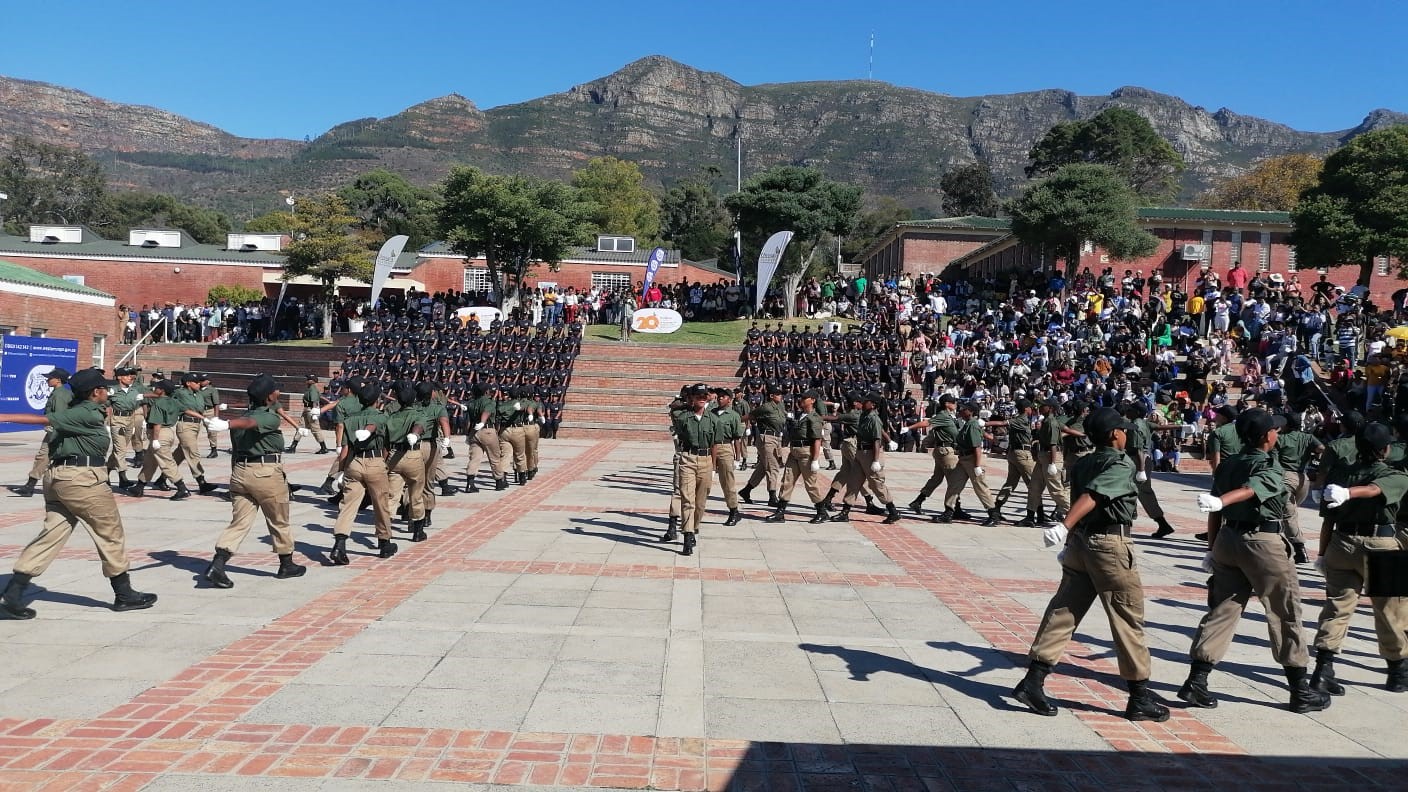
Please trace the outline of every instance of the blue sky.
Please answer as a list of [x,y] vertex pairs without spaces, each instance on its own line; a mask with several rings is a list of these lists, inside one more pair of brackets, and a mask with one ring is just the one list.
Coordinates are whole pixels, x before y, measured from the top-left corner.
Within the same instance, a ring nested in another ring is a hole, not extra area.
[[56,83],[119,102],[153,105],[245,136],[301,138],[354,118],[390,115],[421,101],[456,91],[484,108],[527,100],[603,76],[644,55],[659,54],[748,83],[865,78],[870,34],[875,33],[874,77],[897,84],[961,96],[1063,87],[1084,94],[1104,94],[1125,84],[1171,93],[1212,110],[1223,106],[1311,131],[1346,130],[1378,106],[1408,112],[1408,4],[1401,0],[1114,2],[765,2],[569,2],[485,3],[473,1],[249,0],[240,3],[77,0],[66,3],[9,3],[2,18],[8,34],[0,55],[0,75]]

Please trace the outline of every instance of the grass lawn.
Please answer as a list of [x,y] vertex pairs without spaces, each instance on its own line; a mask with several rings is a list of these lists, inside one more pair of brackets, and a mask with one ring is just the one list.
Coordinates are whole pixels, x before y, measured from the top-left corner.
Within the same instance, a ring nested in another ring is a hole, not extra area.
[[[747,331],[752,324],[750,319],[722,322],[686,322],[680,330],[669,334],[632,333],[632,343],[701,345],[739,348],[743,345]],[[586,326],[585,339],[595,341],[616,341],[620,335],[617,325],[598,324]],[[810,320],[800,318],[791,322],[783,320],[788,327],[795,322],[798,329],[815,328],[833,320]],[[840,320],[844,331],[857,322]],[[760,328],[765,324],[775,325],[776,319],[759,323]]]

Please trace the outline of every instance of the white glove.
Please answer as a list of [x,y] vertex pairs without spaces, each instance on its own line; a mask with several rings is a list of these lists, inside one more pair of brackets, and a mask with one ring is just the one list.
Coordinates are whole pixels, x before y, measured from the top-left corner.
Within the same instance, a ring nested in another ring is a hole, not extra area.
[[1136,473],[1135,477],[1135,481],[1141,483],[1147,482],[1149,479],[1147,472],[1141,470]]
[[1068,531],[1062,523],[1055,523],[1049,525],[1043,529],[1042,534],[1044,547],[1049,547],[1064,543],[1068,535]]
[[420,439],[418,435],[412,432],[405,435],[405,441],[408,446],[414,446],[418,444]]
[[315,418],[320,416],[321,412],[322,412],[320,408],[316,407],[312,407],[307,411],[310,416]]
[[1054,463],[1052,463],[1047,466],[1046,471],[1048,478],[1058,478],[1061,474],[1061,467]]
[[986,426],[986,422],[983,418],[976,418],[972,420],[974,420],[978,425],[980,429]]
[[207,418],[204,422],[207,429],[212,432],[225,431],[229,429],[229,421],[218,418]]
[[1313,489],[1309,493],[1312,503],[1319,505],[1323,502],[1323,491],[1319,489]]
[[156,439],[152,439],[150,443],[150,449],[154,450],[158,450],[162,447],[160,441]]
[[812,460],[810,463],[810,470],[814,473],[820,471],[820,462],[817,460]]
[[296,430],[297,436],[302,437],[310,437],[312,434],[311,430],[305,427],[301,427]]
[[140,401],[144,401],[144,394],[140,392],[135,394],[135,400]]
[[1319,556],[1314,560],[1313,566],[1315,569],[1323,574],[1325,571],[1325,563],[1324,556]]
[[1199,493],[1197,500],[1199,510],[1203,513],[1211,513],[1220,511],[1223,507],[1221,499],[1208,493]]
[[1348,489],[1340,485],[1332,484],[1324,487],[1323,496],[1325,505],[1331,508],[1336,508],[1342,505],[1350,499],[1350,494]]
[[353,434],[357,442],[366,442],[373,435],[368,429],[359,429]]
[[976,466],[973,471],[975,475],[981,477],[985,475],[984,468],[980,466]]
[[334,478],[334,489],[341,489],[345,481],[345,473],[339,472]]
[[479,422],[475,424],[473,428],[476,432],[484,428],[484,422]]
[[1200,565],[1202,570],[1207,573],[1212,574],[1214,570],[1213,563],[1213,555],[1211,551],[1205,553]]
[[1067,549],[1064,545],[1058,553],[1056,557],[1058,564],[1063,564],[1065,558],[1067,553]]
[[890,441],[887,445],[887,450],[893,452],[898,450],[899,444],[895,441]]
[[442,451],[448,451],[450,448],[449,440],[445,437],[440,437],[437,442]]
[[880,473],[883,469],[883,465],[878,461],[873,461],[870,466],[870,470],[874,473]]
[[218,410],[219,410],[223,411],[228,409],[228,404],[224,403],[220,403],[218,406]]
[[512,406],[515,411],[517,411],[521,410],[521,402],[515,401]]

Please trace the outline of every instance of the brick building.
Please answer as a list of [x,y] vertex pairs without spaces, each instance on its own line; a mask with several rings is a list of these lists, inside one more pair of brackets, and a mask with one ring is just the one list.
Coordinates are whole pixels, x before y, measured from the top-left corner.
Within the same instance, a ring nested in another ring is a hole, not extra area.
[[[1165,282],[1191,286],[1201,271],[1211,268],[1223,277],[1236,261],[1250,272],[1279,273],[1288,281],[1297,277],[1305,288],[1326,273],[1330,281],[1349,288],[1360,277],[1358,265],[1306,271],[1298,267],[1294,248],[1287,242],[1292,228],[1289,213],[1233,210],[1162,207],[1139,208],[1139,223],[1160,241],[1154,254],[1130,261],[1115,260],[1093,244],[1083,247],[1078,269],[1089,268],[1098,274],[1104,267],[1112,267],[1118,276],[1128,269],[1145,273],[1162,272]],[[981,278],[1017,271],[1036,271],[1065,264],[1015,239],[1006,219],[978,218],[987,222],[991,234],[988,241],[944,260],[945,251],[926,238],[933,224],[972,223],[973,217],[897,224],[893,232],[866,253],[862,261],[867,275],[887,277],[901,273],[942,272],[949,268]],[[1368,286],[1371,299],[1380,306],[1390,305],[1390,295],[1408,284],[1398,277],[1399,263],[1384,256],[1376,261]],[[895,251],[900,255],[884,255],[887,250]]]
[[1006,219],[975,216],[964,216],[926,220],[900,222],[859,256],[862,271],[872,278],[896,278],[901,274],[940,273],[953,261],[1009,234],[1010,224]]
[[0,259],[0,334],[74,340],[78,342],[78,367],[94,366],[106,368],[116,361],[113,346],[121,342],[124,321],[119,316],[115,297],[99,290]]

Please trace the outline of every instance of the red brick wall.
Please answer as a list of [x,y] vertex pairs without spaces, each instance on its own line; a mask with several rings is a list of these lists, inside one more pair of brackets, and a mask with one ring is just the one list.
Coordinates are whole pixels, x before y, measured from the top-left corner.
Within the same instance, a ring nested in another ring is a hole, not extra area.
[[[85,277],[85,285],[115,296],[118,303],[138,307],[170,301],[176,303],[204,303],[209,289],[216,285],[240,285],[266,293],[262,267],[225,265],[214,263],[205,264],[142,262],[118,262],[29,257],[7,254],[5,260],[56,276],[79,275]],[[276,284],[272,294],[278,294]]]
[[904,272],[914,275],[925,272],[938,274],[952,261],[994,240],[997,237],[957,234],[947,234],[921,237],[912,237],[904,239]]
[[37,328],[43,328],[46,338],[74,340],[78,342],[77,368],[88,368],[92,362],[94,336],[106,335],[106,350],[103,365],[110,371],[118,356],[116,349],[122,338],[122,322],[118,321],[116,309],[44,297],[19,294],[0,290],[0,325],[16,328],[15,334],[25,336]]

